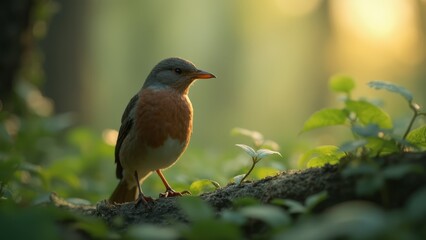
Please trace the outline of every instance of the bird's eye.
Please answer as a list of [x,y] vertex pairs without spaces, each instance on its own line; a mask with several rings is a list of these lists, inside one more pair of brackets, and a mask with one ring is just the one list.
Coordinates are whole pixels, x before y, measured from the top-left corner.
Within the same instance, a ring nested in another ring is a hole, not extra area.
[[181,74],[182,73],[182,69],[180,68],[175,68],[174,70],[177,74]]

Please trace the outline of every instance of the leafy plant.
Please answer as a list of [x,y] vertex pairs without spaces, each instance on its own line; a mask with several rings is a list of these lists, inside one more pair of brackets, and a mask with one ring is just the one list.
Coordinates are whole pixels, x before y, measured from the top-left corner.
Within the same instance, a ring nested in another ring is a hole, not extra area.
[[317,167],[326,164],[334,164],[338,163],[340,158],[348,154],[355,154],[361,156],[373,156],[411,149],[419,149],[426,146],[426,126],[422,126],[416,129],[411,130],[416,119],[420,116],[425,116],[426,112],[421,112],[419,105],[414,102],[412,94],[405,88],[392,83],[377,81],[373,81],[368,84],[371,88],[385,90],[401,95],[407,102],[409,106],[413,111],[413,115],[403,135],[401,136],[396,135],[392,120],[388,113],[369,101],[362,99],[353,99],[352,92],[355,87],[355,81],[351,78],[347,76],[338,75],[331,78],[329,82],[329,87],[333,91],[343,94],[344,108],[326,108],[318,111],[311,115],[304,124],[302,132],[306,132],[314,129],[339,125],[348,126],[354,136],[354,140],[344,143],[340,147],[334,146],[326,146],[318,147],[302,155],[299,161],[299,166]]
[[208,179],[199,179],[201,180],[197,180],[191,183],[190,188],[190,192],[194,195],[198,195],[202,193],[213,191],[219,188],[220,188],[220,184],[218,182]]
[[371,163],[363,163],[358,165],[353,166],[353,165],[346,167],[342,172],[343,177],[356,177],[357,180],[355,188],[357,195],[362,196],[368,196],[380,191],[382,195],[382,200],[384,203],[388,202],[388,197],[386,191],[386,182],[389,180],[397,180],[402,178],[409,174],[419,174],[424,172],[423,166],[416,164],[408,163],[404,163],[382,167],[377,164]]
[[323,191],[316,194],[309,196],[303,203],[290,199],[273,199],[271,203],[287,207],[289,213],[294,214],[303,214],[305,215],[310,214],[315,207],[322,202],[327,199],[328,196],[326,191]]
[[257,163],[264,158],[271,155],[276,154],[282,157],[282,155],[277,151],[275,151],[267,149],[263,149],[255,150],[249,146],[242,144],[236,144],[236,146],[241,148],[242,149],[250,156],[252,160],[252,164],[250,169],[249,169],[247,173],[240,178],[241,175],[237,176],[235,180],[236,180],[237,183],[241,185],[242,183],[252,171]]
[[[264,228],[276,231],[285,227],[291,223],[291,219],[288,213],[284,211],[280,207],[272,205],[261,205],[258,201],[246,199],[242,200],[246,204],[236,204],[234,209],[223,210],[220,214],[215,215],[213,209],[207,203],[196,197],[186,196],[178,199],[179,205],[191,224],[178,228],[178,234],[188,239],[199,239],[201,235],[205,239],[242,239],[243,231],[255,221],[264,223]],[[262,237],[266,238],[275,231],[264,231]],[[256,224],[258,228],[262,225]]]

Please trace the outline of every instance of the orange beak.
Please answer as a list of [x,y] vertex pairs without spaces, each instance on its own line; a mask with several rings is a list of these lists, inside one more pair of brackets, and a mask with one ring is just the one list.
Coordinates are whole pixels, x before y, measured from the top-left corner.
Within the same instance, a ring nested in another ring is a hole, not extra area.
[[195,79],[205,79],[216,78],[215,75],[212,74],[208,72],[201,70],[197,70],[193,75]]

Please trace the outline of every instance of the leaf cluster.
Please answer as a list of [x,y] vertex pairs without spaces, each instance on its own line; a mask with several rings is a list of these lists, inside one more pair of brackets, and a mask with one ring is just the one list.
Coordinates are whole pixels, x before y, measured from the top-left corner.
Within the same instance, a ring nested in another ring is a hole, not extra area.
[[414,102],[411,92],[405,88],[392,83],[377,81],[370,82],[368,86],[375,89],[388,91],[402,96],[413,113],[408,125],[405,130],[402,136],[398,135],[390,115],[378,106],[371,102],[364,99],[353,99],[351,94],[355,87],[355,81],[351,78],[347,76],[338,75],[331,78],[329,86],[331,90],[343,94],[343,108],[324,108],[312,114],[304,124],[302,132],[305,132],[320,128],[340,125],[348,127],[355,139],[344,143],[340,146],[321,146],[309,151],[302,156],[299,161],[299,167],[317,167],[326,164],[336,164],[343,156],[350,155],[362,158],[367,158],[390,153],[397,152],[419,150],[425,149],[426,145],[426,127],[425,125],[412,129],[417,118],[426,114],[420,111],[419,105]]

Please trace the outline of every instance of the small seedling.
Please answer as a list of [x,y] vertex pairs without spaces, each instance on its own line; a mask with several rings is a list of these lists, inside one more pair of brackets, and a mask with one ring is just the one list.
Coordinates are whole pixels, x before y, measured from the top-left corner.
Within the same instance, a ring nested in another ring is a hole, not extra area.
[[267,149],[263,149],[255,150],[249,146],[242,144],[236,144],[237,147],[239,147],[245,151],[252,159],[252,165],[248,172],[240,179],[242,180],[237,179],[237,180],[239,183],[240,186],[242,183],[252,171],[257,163],[264,158],[271,155],[276,154],[282,157],[282,155],[277,151],[275,151]]

